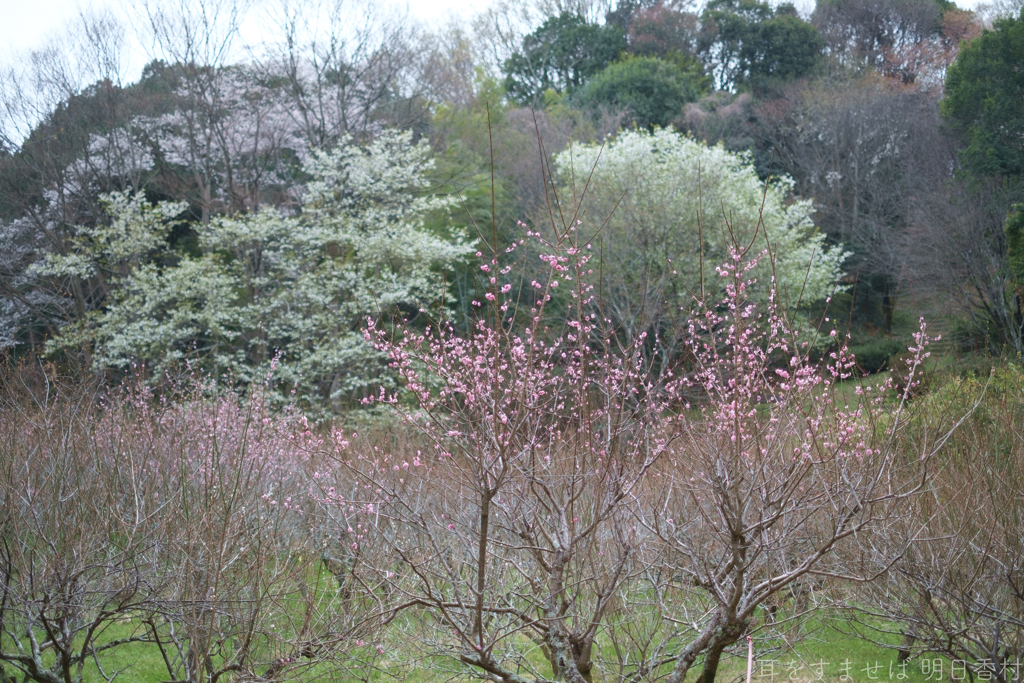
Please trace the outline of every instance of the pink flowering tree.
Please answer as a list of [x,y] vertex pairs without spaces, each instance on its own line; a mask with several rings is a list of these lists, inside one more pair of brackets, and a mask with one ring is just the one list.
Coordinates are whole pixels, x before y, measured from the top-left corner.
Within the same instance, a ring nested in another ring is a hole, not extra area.
[[[401,382],[401,391],[380,393],[373,402],[387,404],[400,414],[422,449],[404,454],[379,450],[338,456],[359,483],[349,496],[336,495],[335,507],[345,513],[351,552],[359,554],[356,580],[379,596],[390,619],[409,619],[417,624],[423,642],[441,663],[454,661],[494,680],[560,679],[579,682],[592,680],[597,639],[620,591],[644,565],[641,531],[625,503],[636,498],[646,474],[672,442],[667,394],[645,370],[636,345],[617,346],[613,335],[603,327],[590,278],[593,274],[592,253],[570,223],[548,239],[526,232],[539,246],[546,275],[525,285],[512,274],[526,241],[511,245],[504,253],[477,254],[489,286],[470,334],[459,337],[452,326],[442,321],[419,333],[403,326],[395,336],[370,324],[367,335],[388,357]],[[549,326],[547,311],[557,290],[564,315],[557,326]],[[543,652],[543,666],[531,652]]]
[[[501,253],[477,254],[490,286],[470,335],[460,336],[444,321],[417,332],[401,324],[393,334],[370,324],[367,335],[390,360],[401,389],[381,392],[372,401],[393,408],[414,436],[402,447],[357,449],[339,436],[334,447],[346,493],[333,489],[329,503],[341,520],[356,586],[377,601],[382,623],[403,622],[402,632],[416,634],[417,655],[497,681],[618,679],[683,681],[695,664],[703,664],[702,683],[712,683],[725,649],[769,620],[785,595],[797,595],[796,612],[823,577],[857,574],[837,559],[836,548],[871,544],[871,534],[887,534],[905,502],[922,489],[938,438],[908,457],[901,441],[911,387],[929,340],[920,331],[907,388],[900,396],[889,382],[843,394],[839,384],[854,374],[854,358],[841,349],[819,364],[808,358],[817,345],[782,314],[773,277],[766,295],[750,296],[753,271],[771,273],[775,254],[732,248],[730,260],[718,268],[724,300],[696,300],[687,331],[689,354],[680,366],[654,374],[642,363],[643,334],[624,343],[602,314],[602,303],[589,282],[598,266],[571,223],[548,240],[535,233],[547,275],[525,284],[514,279],[524,241]],[[560,314],[548,311],[557,290]]]
[[319,571],[321,546],[312,516],[308,474],[318,467],[308,456],[319,439],[301,416],[269,410],[260,394],[243,401],[232,396],[208,398],[208,387],[184,387],[176,401],[156,397],[147,388],[111,390],[98,398],[95,385],[80,384],[32,367],[0,371],[0,497],[4,502],[0,531],[0,679],[48,683],[139,679],[136,663],[146,652],[164,679],[196,683],[236,680],[294,680],[308,678],[309,667],[333,655],[335,644],[374,627],[352,603],[340,606],[329,575]]
[[[693,364],[673,389],[695,395],[694,406],[677,425],[678,437],[650,476],[640,514],[645,528],[661,543],[666,580],[654,590],[667,629],[651,636],[647,659],[634,660],[637,676],[662,671],[672,683],[685,680],[690,669],[702,658],[701,683],[713,682],[724,650],[754,629],[770,625],[777,607],[783,606],[790,617],[805,611],[813,591],[825,577],[869,578],[835,560],[837,546],[862,544],[867,552],[882,535],[889,539],[907,500],[923,489],[931,456],[944,439],[922,444],[918,452],[908,457],[900,442],[909,407],[907,400],[928,344],[923,323],[912,351],[909,384],[900,396],[889,381],[872,386],[842,387],[840,382],[854,378],[855,362],[842,345],[819,364],[808,360],[812,342],[797,334],[780,310],[773,277],[767,302],[750,296],[752,271],[760,260],[775,261],[771,250],[752,256],[734,247],[729,261],[716,270],[726,293],[722,302],[700,304],[690,319],[688,332]],[[912,539],[904,535],[894,546],[893,560]]]

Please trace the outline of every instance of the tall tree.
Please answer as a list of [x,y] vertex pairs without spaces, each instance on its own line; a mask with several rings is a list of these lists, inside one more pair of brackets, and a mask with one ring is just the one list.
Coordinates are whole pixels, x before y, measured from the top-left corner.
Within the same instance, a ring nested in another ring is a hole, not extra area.
[[704,50],[705,59],[718,87],[725,89],[747,86],[757,87],[795,79],[808,75],[815,65],[822,46],[822,40],[813,26],[799,18],[793,4],[784,3],[774,8],[769,4],[755,0],[711,0],[703,15]]
[[635,54],[665,58],[677,55],[695,56],[699,49],[700,30],[699,17],[695,14],[681,9],[674,4],[661,1],[651,7],[638,9],[634,14],[628,30],[630,48]]
[[795,177],[800,194],[814,197],[819,223],[832,239],[846,244],[854,252],[847,268],[860,275],[855,295],[864,306],[857,310],[862,322],[870,322],[890,332],[902,280],[908,274],[905,248],[908,231],[920,216],[919,198],[937,191],[951,178],[943,152],[949,148],[940,131],[937,101],[933,95],[899,87],[877,75],[847,82],[844,90],[833,90],[823,83],[791,91],[788,114],[764,128],[773,145],[777,165]]
[[412,145],[410,133],[388,132],[363,149],[349,141],[331,151],[314,153],[304,169],[313,180],[305,185],[301,213],[292,216],[273,208],[234,217],[218,217],[198,227],[201,256],[182,256],[175,265],[158,267],[149,256],[159,249],[182,205],[164,202],[153,207],[139,196],[111,195],[107,200],[112,226],[81,231],[72,254],[50,256],[37,269],[56,276],[104,274],[111,290],[102,310],[66,328],[48,347],[91,345],[96,369],[124,368],[141,361],[160,373],[191,354],[217,376],[243,386],[264,378],[272,366],[305,404],[314,409],[344,398],[376,380],[382,366],[360,331],[367,318],[389,313],[409,317],[443,299],[444,286],[439,271],[469,249],[456,235],[448,242],[426,232],[422,225],[425,212],[448,207],[448,200],[423,195],[431,162],[426,145]]
[[[835,287],[845,255],[841,248],[828,248],[811,219],[812,203],[792,197],[792,180],[780,177],[766,187],[757,175],[747,155],[728,152],[721,147],[710,147],[666,129],[650,134],[638,131],[624,132],[607,144],[574,146],[556,158],[563,185],[562,197],[577,196],[585,223],[580,229],[603,253],[604,314],[631,339],[645,332],[660,362],[673,361],[692,301],[718,297],[722,284],[719,278],[706,276],[707,266],[727,259],[732,240],[764,248],[768,245],[777,256],[773,266],[775,285],[786,306],[793,309],[827,297]],[[772,274],[762,271],[759,275],[764,296]]]
[[811,19],[824,38],[826,53],[844,66],[854,68],[872,68],[885,69],[893,55],[911,49],[941,32],[943,11],[953,4],[944,0],[820,0]]
[[525,104],[536,102],[548,88],[563,93],[579,88],[590,77],[618,58],[627,47],[625,32],[620,26],[588,24],[580,15],[564,12],[547,20],[535,31],[524,38],[521,50],[510,57],[504,64],[505,86],[511,98]]
[[992,30],[987,30],[963,49],[949,70],[946,82],[946,98],[942,104],[943,116],[953,129],[962,135],[967,145],[961,155],[968,169],[977,175],[1016,178],[1024,177],[1024,69],[1024,9],[1018,17],[997,20]]

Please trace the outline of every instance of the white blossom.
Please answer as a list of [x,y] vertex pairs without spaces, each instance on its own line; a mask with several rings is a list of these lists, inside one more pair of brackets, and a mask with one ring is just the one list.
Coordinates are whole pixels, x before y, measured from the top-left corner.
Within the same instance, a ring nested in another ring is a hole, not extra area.
[[812,221],[813,203],[792,196],[793,180],[781,175],[766,183],[759,178],[748,154],[729,152],[720,145],[711,147],[670,130],[622,132],[604,145],[576,145],[556,156],[564,197],[575,197],[579,204],[583,232],[602,248],[606,310],[626,325],[661,324],[663,332],[682,323],[678,313],[690,309],[696,298],[720,295],[714,269],[726,259],[733,243],[756,250],[770,249],[772,259],[763,259],[756,273],[766,293],[772,274],[772,261],[784,304],[791,309],[826,298],[837,287],[846,253],[839,247],[829,247]]
[[[190,357],[233,383],[245,385],[264,379],[274,362],[276,377],[311,405],[349,393],[377,379],[386,365],[362,335],[366,317],[404,309],[416,311],[443,299],[442,270],[470,249],[462,241],[447,242],[423,230],[422,219],[426,212],[447,207],[450,200],[426,197],[424,173],[431,167],[426,145],[412,145],[410,133],[385,132],[364,149],[347,140],[333,151],[313,153],[304,170],[314,178],[306,187],[300,214],[291,216],[270,207],[254,213],[213,219],[206,225],[196,224],[202,257],[182,256],[174,267],[138,262],[119,280],[106,309],[64,332],[54,344],[63,345],[93,341],[97,366],[127,367],[132,362],[149,362],[157,374]],[[96,228],[88,234],[93,246],[70,257],[48,257],[45,267],[52,272],[98,266],[102,260],[123,259],[129,251],[144,252],[153,245],[139,236],[140,231],[161,238],[178,205],[149,207],[144,201],[113,194],[108,202],[113,218],[110,227]]]

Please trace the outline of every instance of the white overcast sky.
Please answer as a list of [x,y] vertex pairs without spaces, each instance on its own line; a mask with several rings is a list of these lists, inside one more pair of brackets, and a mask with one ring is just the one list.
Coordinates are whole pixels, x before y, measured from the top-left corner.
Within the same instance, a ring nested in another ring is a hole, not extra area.
[[[118,3],[92,2],[85,0],[0,0],[0,54],[5,56],[33,48],[46,40],[48,36],[58,34],[65,23],[76,15],[80,7],[118,7]],[[490,0],[387,0],[388,4],[409,10],[412,15],[428,22],[438,21],[452,14],[468,17],[488,6]]]

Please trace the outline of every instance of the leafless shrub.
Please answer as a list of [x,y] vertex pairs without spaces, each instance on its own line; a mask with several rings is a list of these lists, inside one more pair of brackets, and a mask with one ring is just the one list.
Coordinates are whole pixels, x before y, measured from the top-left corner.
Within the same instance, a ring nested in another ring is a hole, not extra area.
[[[937,471],[926,493],[915,499],[912,509],[896,521],[889,534],[879,536],[857,561],[881,575],[877,581],[856,584],[848,605],[857,633],[898,650],[901,659],[942,655],[966,668],[971,675],[1007,683],[1019,676],[1019,663],[1024,654],[1024,524],[1020,517],[1024,450],[1020,447],[1020,371],[1012,367],[998,372],[975,415],[955,434],[936,460]],[[925,399],[932,415],[954,412],[977,401],[986,388],[985,382],[970,379],[952,382]],[[924,438],[930,425],[921,422],[912,425],[915,438]],[[902,635],[898,647],[883,635]]]
[[45,372],[40,388],[30,388],[9,372],[4,375],[0,448],[0,495],[3,499],[0,587],[0,661],[36,682],[77,681],[92,667],[109,680],[124,672],[109,670],[109,651],[145,647],[159,654],[170,680],[211,683],[226,679],[289,679],[331,655],[344,639],[362,625],[358,613],[342,612],[331,575],[322,572],[313,503],[319,493],[311,484],[316,464],[308,459],[305,443],[316,438],[301,420],[268,413],[260,400],[205,399],[191,390],[178,401],[159,400],[145,391],[118,390],[101,399],[87,387],[55,380]]

